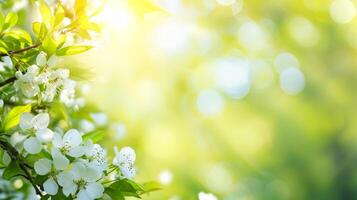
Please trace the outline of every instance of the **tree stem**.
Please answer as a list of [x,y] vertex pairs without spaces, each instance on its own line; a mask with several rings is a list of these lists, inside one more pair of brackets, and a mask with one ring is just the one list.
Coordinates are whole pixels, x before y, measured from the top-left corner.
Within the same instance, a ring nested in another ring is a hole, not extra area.
[[6,85],[15,81],[16,79],[16,77],[14,76],[10,78],[9,78],[6,80],[0,83],[0,88]]
[[19,165],[19,166],[25,174],[25,176],[24,176],[33,186],[37,194],[41,196],[42,197],[43,195],[41,190],[34,182],[30,173],[27,168],[28,167],[29,167],[23,160],[23,158],[11,144],[5,141],[1,140],[0,141],[0,147],[8,153],[12,160],[13,161],[17,161]]
[[2,53],[1,52],[0,57],[7,56],[15,54],[17,54],[33,49],[38,47],[42,44],[40,43],[38,43],[33,45],[23,48],[24,49],[12,50],[7,53]]

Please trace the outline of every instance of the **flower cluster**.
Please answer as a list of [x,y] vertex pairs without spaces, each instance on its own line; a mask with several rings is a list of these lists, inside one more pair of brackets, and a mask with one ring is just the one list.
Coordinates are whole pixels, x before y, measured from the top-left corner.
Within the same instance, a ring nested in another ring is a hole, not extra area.
[[[107,115],[97,110],[93,105],[86,105],[84,99],[77,96],[80,91],[77,86],[81,84],[73,80],[73,76],[67,68],[60,68],[62,57],[82,53],[92,48],[82,44],[91,39],[92,32],[98,32],[101,27],[90,19],[99,11],[89,13],[94,6],[88,6],[89,2],[81,0],[76,0],[73,5],[64,5],[59,1],[53,2],[49,5],[42,0],[37,2],[41,13],[42,22],[33,22],[32,27],[33,39],[27,30],[18,29],[13,30],[18,18],[16,14],[10,12],[5,17],[0,13],[0,88],[0,178],[8,184],[5,180],[14,182],[18,180],[17,188],[33,188],[30,193],[21,193],[21,199],[68,199],[88,200],[104,198],[109,199],[122,199],[129,195],[136,197],[159,188],[150,184],[144,185],[136,183],[133,179],[136,173],[135,164],[136,155],[134,150],[128,146],[119,150],[115,147],[113,152],[114,156],[97,143],[112,126],[109,122]],[[2,186],[0,181],[0,192],[2,195]]]
[[27,139],[17,142],[16,146],[23,146],[23,155],[31,154],[36,155],[41,153],[49,156],[38,159],[34,164],[34,170],[38,176],[47,176],[46,180],[43,184],[44,191],[49,195],[56,195],[61,187],[63,193],[66,197],[71,196],[75,197],[80,200],[96,199],[103,196],[104,188],[102,181],[109,174],[109,169],[115,169],[116,173],[114,175],[115,178],[125,178],[132,179],[135,175],[134,161],[136,157],[135,152],[131,147],[124,147],[119,152],[115,146],[116,157],[113,160],[113,165],[109,165],[107,158],[107,151],[98,144],[93,143],[91,140],[84,140],[83,135],[77,129],[70,129],[64,133],[57,131],[53,131],[48,128],[50,121],[49,113],[40,113],[35,116],[29,113],[23,113],[20,118],[20,124],[21,132]]
[[17,71],[15,75],[17,79],[14,84],[15,88],[23,95],[27,98],[39,97],[40,100],[46,102],[53,102],[57,94],[62,102],[68,106],[76,106],[75,94],[76,82],[70,79],[69,78],[69,69],[55,69],[57,58],[54,54],[47,61],[47,56],[45,52],[40,52],[36,59],[36,65],[32,65],[28,67],[26,72]]

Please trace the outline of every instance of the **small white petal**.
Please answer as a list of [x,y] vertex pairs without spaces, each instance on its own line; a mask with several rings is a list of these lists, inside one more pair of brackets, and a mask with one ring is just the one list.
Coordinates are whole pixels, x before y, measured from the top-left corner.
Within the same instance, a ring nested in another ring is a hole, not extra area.
[[33,127],[37,130],[47,128],[47,127],[49,123],[50,117],[49,119],[49,114],[47,113],[41,113],[37,115],[32,119],[32,121]]
[[77,200],[90,200],[94,199],[92,198],[91,197],[86,190],[82,189],[82,191],[81,189],[77,195]]
[[69,187],[73,185],[74,184],[72,174],[68,172],[60,172],[57,176],[57,180],[59,185],[63,187]]
[[78,188],[78,187],[77,185],[73,183],[72,185],[67,187],[63,187],[62,190],[65,196],[68,197],[71,193],[73,196],[76,192]]
[[42,142],[44,143],[48,143],[48,142],[52,141],[54,133],[53,132],[53,131],[47,128],[39,130],[36,133],[37,138]]
[[52,165],[52,161],[48,159],[44,158],[42,159],[40,159],[34,163],[34,168],[37,174],[42,175],[48,174],[50,172]]
[[56,133],[54,133],[52,142],[53,146],[58,147],[56,148],[61,148],[63,146],[63,142],[62,137],[60,134]]
[[85,151],[85,147],[83,146],[77,146],[75,147],[70,149],[69,153],[68,154],[69,156],[77,158],[82,156],[83,154],[84,156]]
[[80,175],[81,173],[82,178],[88,182],[92,182],[97,181],[100,177],[101,179],[101,172],[97,170],[94,168],[90,167],[86,167],[86,169],[82,171],[81,171]]
[[38,66],[44,66],[46,63],[46,57],[47,57],[46,53],[42,52],[41,52],[37,55],[36,60],[36,62]]
[[49,178],[48,180],[44,182],[43,186],[45,191],[46,191],[47,194],[52,195],[56,195],[58,191],[58,186],[56,182],[55,182],[53,178]]
[[123,163],[123,164],[119,166],[120,169],[124,176],[125,177],[129,179],[131,179],[136,175],[136,171],[133,165],[127,163]]
[[50,57],[47,62],[47,63],[49,67],[54,67],[56,65],[57,61],[57,56],[53,55],[51,56]]
[[116,156],[118,160],[118,162],[123,163],[128,163],[132,164],[134,163],[136,159],[136,155],[135,150],[130,147],[125,147],[120,150],[120,151]]
[[59,170],[63,170],[66,169],[69,164],[69,160],[63,155],[61,154],[57,148],[53,147],[51,153],[51,154],[53,158],[53,163],[55,168]]
[[26,139],[23,145],[25,150],[31,154],[36,154],[40,152],[42,147],[40,142],[37,138],[33,137],[29,137],[31,138]]
[[72,130],[67,131],[64,136],[63,138],[63,142],[70,145],[71,147],[75,147],[81,144],[82,140],[81,134],[76,130],[74,129],[70,129]]
[[92,182],[94,183],[90,183],[86,186],[86,190],[89,195],[94,199],[99,198],[103,196],[104,188],[101,184],[97,182]]
[[31,122],[34,116],[30,113],[23,113],[20,118],[20,127],[22,130],[26,130],[31,128],[33,127],[32,122]]

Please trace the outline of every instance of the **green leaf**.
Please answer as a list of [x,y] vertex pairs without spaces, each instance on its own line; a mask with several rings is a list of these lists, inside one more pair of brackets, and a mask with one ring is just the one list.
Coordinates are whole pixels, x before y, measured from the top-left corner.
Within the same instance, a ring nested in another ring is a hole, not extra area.
[[110,188],[106,188],[105,191],[105,193],[109,196],[114,200],[125,200],[125,198],[123,194],[117,189]]
[[129,179],[122,179],[110,185],[109,188],[120,191],[120,194],[123,196],[131,196],[135,197],[140,198],[139,194],[143,192],[144,192],[144,188],[138,184],[133,181]]
[[3,26],[3,30],[6,30],[16,25],[17,21],[18,21],[18,17],[16,13],[12,12],[11,12],[6,16],[4,25]]
[[43,22],[47,24],[51,24],[50,23],[52,19],[52,15],[50,7],[42,0],[39,1],[39,6],[42,19]]
[[42,46],[44,50],[49,56],[53,55],[56,51],[57,49],[57,45],[55,40],[49,35],[44,39],[44,40],[42,44]]
[[12,109],[5,117],[4,121],[3,122],[3,126],[2,126],[4,131],[6,131],[18,125],[19,123],[21,114],[25,113],[26,112],[30,112],[31,110],[31,104],[23,106],[17,106]]
[[5,22],[5,17],[4,16],[0,11],[0,32],[2,32],[3,26]]
[[4,47],[0,47],[0,53],[5,54],[7,54],[8,53],[6,49]]
[[144,189],[144,190],[141,194],[149,193],[150,192],[160,190],[162,189],[162,185],[159,183],[155,181],[151,181],[149,182],[143,183],[142,186]]
[[41,39],[45,37],[48,31],[46,25],[43,23],[38,22],[34,22],[32,25],[32,28],[34,33],[37,38]]
[[9,35],[19,40],[21,40],[21,42],[24,42],[28,44],[32,44],[32,39],[30,35],[24,30],[20,29],[15,29],[17,30],[12,30],[5,34],[8,35]]
[[101,129],[99,130],[92,131],[88,133],[87,132],[84,136],[83,134],[83,138],[82,136],[83,140],[87,140],[91,139],[94,142],[96,142],[100,140],[105,136],[104,131],[105,130]]
[[91,49],[93,47],[91,46],[67,46],[69,47],[65,47],[57,51],[57,55],[60,56],[73,55],[77,54],[82,53]]
[[62,5],[60,4],[59,3],[55,14],[54,24],[54,28],[55,27],[60,24],[63,20],[65,16],[65,12]]
[[5,179],[9,180],[10,179],[16,176],[23,175],[25,175],[23,171],[20,168],[17,162],[16,161],[12,161],[4,171],[2,175],[2,178]]

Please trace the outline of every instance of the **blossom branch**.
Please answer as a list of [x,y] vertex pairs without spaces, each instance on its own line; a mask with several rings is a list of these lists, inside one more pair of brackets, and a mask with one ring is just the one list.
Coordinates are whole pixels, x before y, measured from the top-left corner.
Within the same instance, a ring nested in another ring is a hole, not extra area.
[[16,77],[14,76],[12,77],[11,77],[0,83],[0,88],[6,85],[15,81],[16,79]]
[[33,186],[35,190],[38,195],[43,196],[41,189],[35,184],[30,173],[27,168],[31,167],[30,166],[24,162],[22,157],[21,156],[13,146],[7,142],[2,140],[0,140],[0,147],[8,153],[12,160],[15,160],[19,162],[19,166],[21,169],[25,174],[23,177],[25,177]]
[[23,53],[24,52],[38,47],[42,44],[40,43],[38,43],[33,45],[23,48],[24,49],[12,50],[7,53],[2,53],[1,52],[0,57],[7,56],[15,54]]

